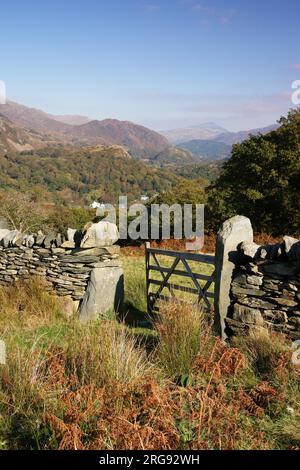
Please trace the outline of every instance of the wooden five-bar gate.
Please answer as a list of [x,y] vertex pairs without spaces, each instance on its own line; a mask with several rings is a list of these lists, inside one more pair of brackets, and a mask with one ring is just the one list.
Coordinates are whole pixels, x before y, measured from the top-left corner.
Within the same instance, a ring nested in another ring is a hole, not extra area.
[[[176,298],[176,291],[184,292],[195,296],[195,303],[204,307],[206,310],[211,311],[213,307],[214,294],[211,290],[215,279],[215,272],[214,267],[216,258],[212,255],[173,251],[151,248],[148,242],[145,247],[146,265],[147,310],[150,315],[158,311],[158,301],[162,300],[167,301]],[[195,267],[195,262],[198,263],[212,265],[213,272],[209,275],[196,272]],[[190,287],[171,282],[174,276],[186,279],[190,279],[194,287]],[[151,277],[152,272],[159,272],[161,279],[158,280]],[[165,259],[171,260],[167,266],[162,264]],[[168,289],[169,294],[167,296],[162,293],[164,289]],[[183,265],[183,269],[178,269],[179,264]],[[193,267],[190,266],[190,262],[193,262]],[[203,285],[201,285],[201,281],[204,281]]]

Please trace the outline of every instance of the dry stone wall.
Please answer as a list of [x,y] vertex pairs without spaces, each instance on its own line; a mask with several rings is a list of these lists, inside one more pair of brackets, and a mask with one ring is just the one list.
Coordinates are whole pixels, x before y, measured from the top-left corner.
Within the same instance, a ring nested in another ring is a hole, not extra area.
[[[46,235],[41,232],[31,235],[5,229],[0,229],[0,286],[8,286],[20,280],[27,280],[32,276],[37,276],[45,280],[46,288],[54,292],[59,296],[71,298],[75,303],[80,303],[79,312],[85,322],[96,317],[107,309],[112,309],[117,306],[121,307],[123,296],[123,273],[119,257],[120,247],[112,244],[118,239],[116,229],[109,224],[101,222],[97,224],[90,224],[88,228],[83,234],[79,231],[69,229],[66,238],[60,234],[50,233]],[[98,238],[99,233],[106,236],[102,239]],[[92,293],[96,296],[97,301],[96,306]],[[100,281],[95,284],[95,277]],[[112,233],[114,238],[109,238]]]
[[264,246],[259,246],[252,242],[242,242],[238,248],[238,260],[233,273],[230,291],[231,302],[226,320],[227,334],[232,335],[245,335],[254,329],[269,328],[285,334],[293,340],[300,339],[300,241],[290,237],[284,237],[282,243]]

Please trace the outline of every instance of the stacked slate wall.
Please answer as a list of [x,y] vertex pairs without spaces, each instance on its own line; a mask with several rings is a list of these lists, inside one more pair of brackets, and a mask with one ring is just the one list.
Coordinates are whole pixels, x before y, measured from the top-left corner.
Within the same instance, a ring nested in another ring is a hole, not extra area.
[[0,229],[0,286],[7,287],[18,281],[28,279],[32,276],[37,276],[45,280],[45,288],[60,296],[73,300],[75,310],[79,310],[80,318],[85,322],[96,317],[109,309],[121,309],[124,288],[122,267],[119,259],[120,247],[114,244],[116,239],[107,238],[100,240],[95,237],[99,231],[107,234],[115,232],[115,228],[109,224],[101,222],[97,224],[91,224],[88,230],[83,234],[79,231],[70,229],[65,237],[60,234],[51,233],[47,235],[41,233],[30,235],[24,235],[17,231],[11,231],[7,229]]
[[250,241],[239,244],[237,251],[237,259],[233,273],[230,291],[230,298],[231,302],[225,323],[227,335],[246,335],[252,330],[264,328],[271,329],[285,334],[293,340],[300,339],[300,241],[290,237],[284,237],[282,243],[264,246],[259,246]]
[[34,275],[43,278],[48,282],[50,287],[60,296],[70,296],[75,300],[81,300],[84,296],[90,277],[91,272],[94,268],[101,267],[112,266],[111,261],[114,260],[114,265],[117,264],[116,257],[118,257],[119,247],[115,246],[111,247],[96,248],[88,250],[56,248],[45,248],[34,246],[31,248],[21,246],[5,248],[0,246],[0,285],[7,286],[19,280],[24,280]]

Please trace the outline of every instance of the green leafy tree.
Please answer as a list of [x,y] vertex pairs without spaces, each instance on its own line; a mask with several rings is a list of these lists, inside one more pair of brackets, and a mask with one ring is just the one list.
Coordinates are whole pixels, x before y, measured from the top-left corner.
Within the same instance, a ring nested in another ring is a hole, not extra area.
[[154,198],[151,202],[158,204],[166,204],[170,205],[177,204],[183,205],[184,204],[204,204],[206,201],[206,197],[202,182],[195,180],[190,181],[182,180],[176,187],[171,189],[167,191],[162,192]]
[[233,145],[232,158],[225,163],[222,174],[209,191],[209,200],[208,215],[210,224],[214,229],[227,218],[237,214],[245,215],[250,218],[256,231],[266,231],[274,234],[291,233],[300,233],[300,215],[298,199],[300,184],[300,109],[290,111],[287,117],[280,120],[281,127],[266,135],[252,136],[240,144]]
[[[187,181],[183,180],[183,181],[179,183],[177,187],[161,193],[151,200],[149,204],[149,210],[152,204],[156,204],[160,205],[165,204],[171,206],[178,204],[183,207],[185,203],[192,205],[193,215],[193,228],[195,228],[196,206],[198,204],[205,204],[206,200],[206,195],[204,189],[202,185],[202,180],[199,181],[195,180]],[[171,225],[170,230],[172,238],[174,235],[174,215],[175,214],[171,213],[170,221]],[[160,232],[161,234],[162,215],[160,218]],[[151,219],[149,219],[149,223],[151,224]]]

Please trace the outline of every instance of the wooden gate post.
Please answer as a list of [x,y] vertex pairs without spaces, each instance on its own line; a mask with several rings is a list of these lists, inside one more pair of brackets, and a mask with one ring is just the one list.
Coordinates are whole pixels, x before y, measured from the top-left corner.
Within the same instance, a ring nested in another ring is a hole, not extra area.
[[147,307],[147,312],[149,316],[151,313],[151,309],[149,295],[149,290],[150,286],[149,279],[149,263],[150,257],[148,249],[151,247],[151,243],[149,242],[145,242],[145,258],[146,278],[146,287]]

